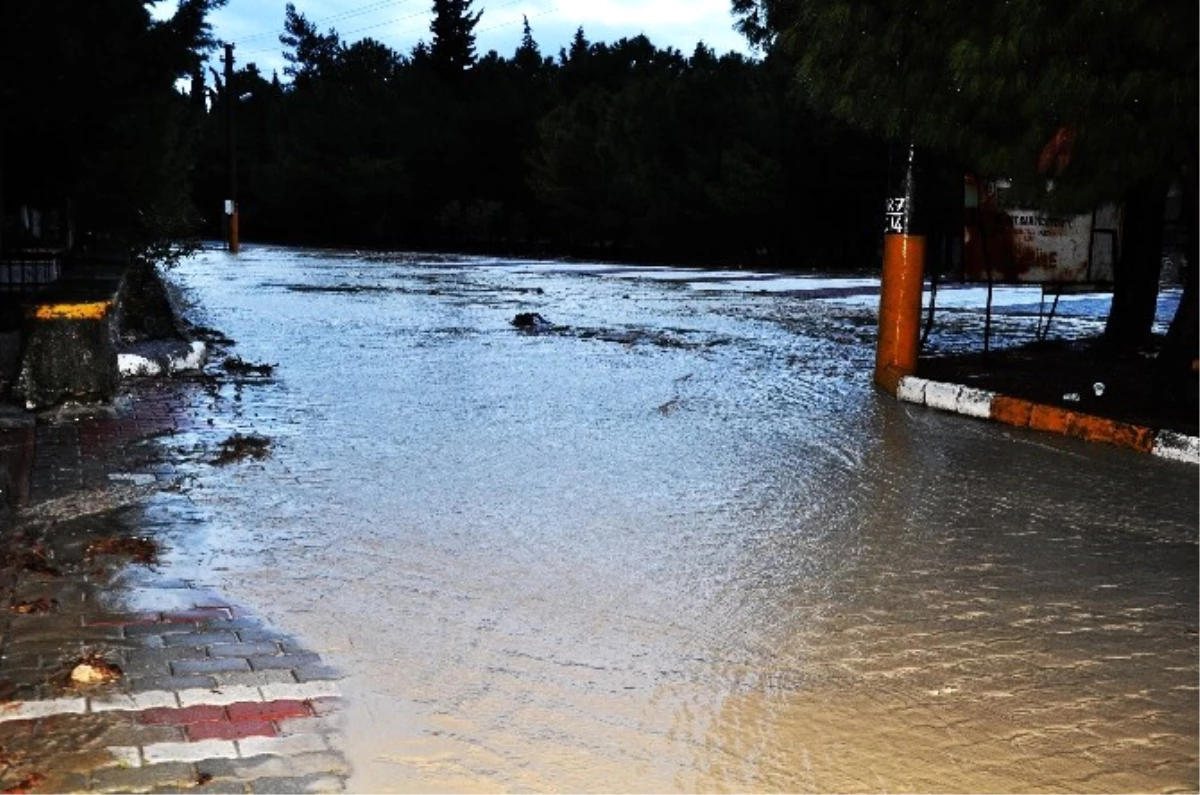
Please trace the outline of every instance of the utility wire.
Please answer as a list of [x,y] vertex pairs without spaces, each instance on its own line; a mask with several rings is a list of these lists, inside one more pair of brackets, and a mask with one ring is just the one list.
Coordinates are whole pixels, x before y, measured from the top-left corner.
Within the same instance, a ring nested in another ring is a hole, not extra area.
[[[390,6],[408,3],[413,0],[380,0],[380,1],[348,11],[338,13],[312,22],[315,27],[320,28],[326,26],[331,23],[381,10]],[[270,30],[239,37],[239,43],[277,36],[281,32],[277,30]]]

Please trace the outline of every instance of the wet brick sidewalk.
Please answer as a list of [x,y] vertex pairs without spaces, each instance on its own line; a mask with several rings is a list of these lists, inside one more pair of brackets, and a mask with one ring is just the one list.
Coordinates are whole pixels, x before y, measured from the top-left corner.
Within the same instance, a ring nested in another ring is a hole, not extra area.
[[[36,792],[342,792],[349,769],[340,745],[340,675],[296,640],[193,581],[173,578],[157,558],[160,542],[146,531],[142,508],[158,496],[181,488],[186,468],[212,464],[181,461],[170,443],[177,433],[195,427],[191,399],[203,381],[134,381],[113,407],[74,415],[62,413],[35,426],[0,430],[0,448],[16,506],[5,525],[0,574],[0,790]],[[81,661],[118,674],[111,681],[80,685],[70,676]]]

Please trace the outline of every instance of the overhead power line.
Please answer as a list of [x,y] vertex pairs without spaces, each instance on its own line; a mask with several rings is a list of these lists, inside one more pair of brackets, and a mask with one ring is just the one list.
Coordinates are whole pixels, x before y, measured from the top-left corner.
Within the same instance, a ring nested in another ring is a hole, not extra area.
[[[312,20],[312,24],[319,28],[325,27],[331,23],[381,10],[390,6],[399,5],[411,2],[413,0],[381,0],[377,2],[316,20]],[[238,37],[238,42],[243,43],[280,35],[281,29],[276,29]]]
[[[344,43],[348,37],[368,31],[418,18],[427,18],[430,11],[421,11],[343,32],[339,32],[339,37]],[[507,0],[507,2],[487,6],[483,6],[479,9],[485,13],[514,6],[528,2],[528,0]],[[511,26],[523,24],[523,20],[518,19],[499,23],[478,29],[476,33],[487,32]],[[424,26],[407,26],[392,32],[387,38],[395,39],[396,37],[421,31]],[[246,56],[278,52],[278,48],[274,46],[242,53]],[[532,15],[526,15],[531,20],[558,11],[557,4],[549,8]],[[398,0],[403,3],[410,0]]]

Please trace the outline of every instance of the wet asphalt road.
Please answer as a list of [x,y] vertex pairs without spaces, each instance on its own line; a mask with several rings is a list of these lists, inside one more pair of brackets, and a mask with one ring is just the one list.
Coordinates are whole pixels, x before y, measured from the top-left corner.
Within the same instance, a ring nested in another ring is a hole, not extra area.
[[[237,258],[209,251],[170,274],[194,321],[229,334],[246,361],[277,364],[275,375],[197,393],[195,410],[221,431],[270,436],[272,458],[212,471],[156,510],[174,525],[171,571],[218,589],[299,635],[347,674],[347,744],[355,791],[1195,791],[1197,787],[1197,471],[1194,467],[903,406],[872,390],[873,281],[645,271],[590,265],[309,252],[250,246]],[[945,351],[978,345],[981,317],[967,308],[949,312],[934,342]],[[1032,334],[1038,308],[1013,295],[996,325],[1002,342]],[[558,327],[541,334],[523,334],[508,323],[519,312],[539,312]],[[1058,333],[1086,333],[1098,323],[1083,310],[1058,321]]]

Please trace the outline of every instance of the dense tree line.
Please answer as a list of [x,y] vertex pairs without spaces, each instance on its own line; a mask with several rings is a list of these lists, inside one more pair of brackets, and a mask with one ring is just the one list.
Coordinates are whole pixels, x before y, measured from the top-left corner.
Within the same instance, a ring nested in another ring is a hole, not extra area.
[[[206,15],[225,0],[182,0],[171,18],[154,21],[143,0],[43,0],[0,5],[0,183],[5,201],[3,246],[20,245],[28,230],[13,219],[26,204],[51,209],[47,221],[72,219],[79,246],[145,249],[196,229],[219,236],[227,189],[224,109],[235,108],[241,217],[246,238],[287,242],[467,249],[798,267],[869,267],[878,261],[880,207],[888,189],[888,148],[915,143],[949,188],[944,219],[952,229],[962,171],[1015,178],[1024,201],[1060,212],[1118,200],[1127,210],[1109,337],[1119,347],[1144,345],[1153,319],[1166,186],[1179,180],[1187,198],[1189,281],[1169,345],[1180,363],[1195,357],[1196,331],[1197,6],[1193,0],[1077,0],[1049,5],[1028,0],[861,0],[730,0],[744,33],[760,47],[761,59],[717,53],[699,43],[690,54],[656,47],[643,36],[591,43],[582,29],[556,56],[542,53],[529,26],[513,54],[476,53],[472,0],[434,0],[430,40],[403,54],[369,38],[349,43],[286,6],[280,42],[290,66],[271,78],[243,63],[229,82],[217,71]],[[193,79],[190,98],[174,89],[181,76]]]
[[717,53],[700,43],[691,54],[656,47],[643,35],[610,43],[590,42],[582,29],[556,57],[544,55],[526,21],[523,40],[511,56],[475,53],[473,29],[480,16],[466,0],[436,0],[431,40],[401,54],[374,40],[343,42],[334,29],[322,32],[289,4],[284,22],[286,74],[268,79],[246,63],[227,88],[213,71],[195,176],[195,199],[216,235],[226,193],[224,103],[236,99],[239,189],[243,234],[252,239],[367,246],[446,247],[521,252],[554,252],[685,261],[768,262],[783,266],[866,266],[873,260],[886,173],[885,148],[811,111],[793,92],[789,69],[780,62]]

